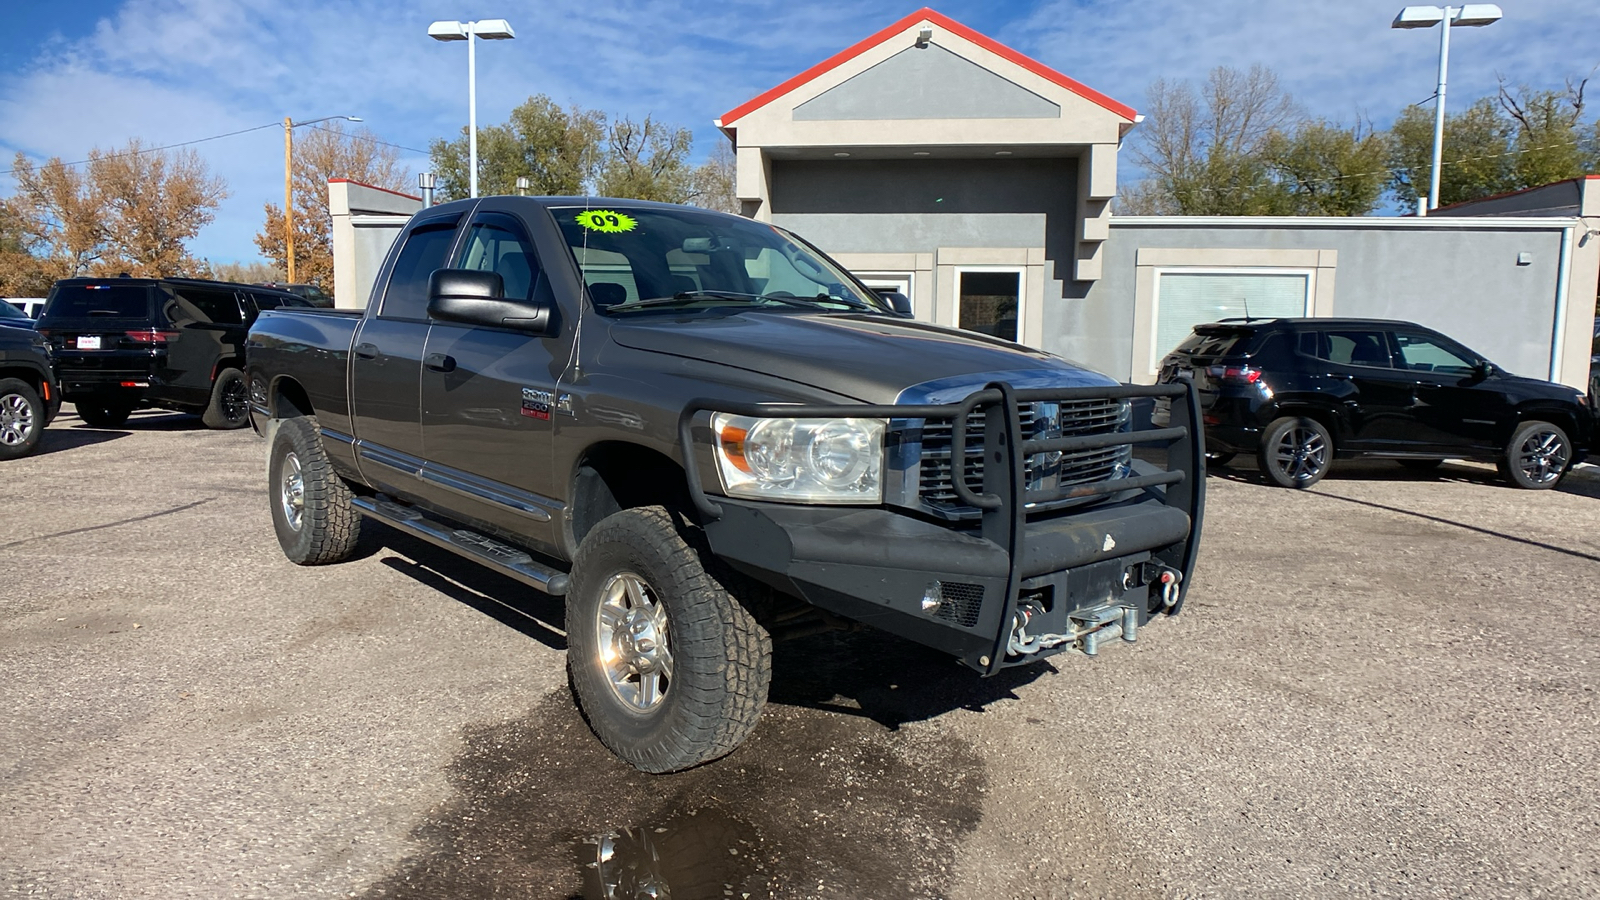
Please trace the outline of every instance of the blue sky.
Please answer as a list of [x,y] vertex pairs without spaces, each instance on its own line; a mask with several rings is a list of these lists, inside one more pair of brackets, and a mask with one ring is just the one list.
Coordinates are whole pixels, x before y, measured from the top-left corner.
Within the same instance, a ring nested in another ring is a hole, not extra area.
[[[516,41],[479,44],[479,121],[494,124],[534,92],[616,114],[654,117],[694,129],[699,157],[719,139],[712,118],[920,7],[913,1],[637,0],[423,2],[417,0],[0,0],[0,153],[79,160],[93,147],[120,146],[132,137],[168,144],[280,121],[340,114],[360,116],[385,141],[424,150],[432,138],[457,134],[466,117],[466,48],[429,40],[425,29],[431,20],[506,17],[518,31]],[[1385,127],[1402,108],[1433,93],[1438,33],[1392,31],[1388,25],[1404,0],[948,0],[932,7],[1138,109],[1153,78],[1200,79],[1214,66],[1270,65],[1312,115],[1350,121],[1360,114]],[[1452,39],[1450,109],[1493,90],[1497,72],[1511,81],[1555,86],[1600,64],[1600,4],[1593,0],[1502,0],[1506,19],[1488,28],[1455,31]],[[199,255],[221,261],[257,259],[251,238],[262,225],[262,204],[282,197],[282,130],[266,129],[195,146],[229,185],[231,195],[193,246]],[[414,173],[427,167],[425,154],[401,154]],[[0,169],[0,194],[12,188]]]

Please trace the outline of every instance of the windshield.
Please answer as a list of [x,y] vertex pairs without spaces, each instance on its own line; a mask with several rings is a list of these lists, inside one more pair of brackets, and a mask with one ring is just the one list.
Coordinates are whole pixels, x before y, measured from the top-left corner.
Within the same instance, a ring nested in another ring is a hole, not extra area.
[[686,208],[598,207],[551,207],[551,211],[577,262],[596,307],[618,314],[644,308],[673,307],[757,306],[778,309],[801,307],[825,311],[866,310],[890,314],[890,307],[820,253],[788,233],[764,223]]

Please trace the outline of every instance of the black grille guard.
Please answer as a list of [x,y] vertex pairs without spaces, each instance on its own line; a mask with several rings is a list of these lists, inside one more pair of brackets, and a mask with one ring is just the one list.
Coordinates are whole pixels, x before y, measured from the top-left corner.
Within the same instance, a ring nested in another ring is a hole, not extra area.
[[[695,442],[696,417],[706,411],[753,417],[926,419],[948,417],[953,420],[953,447],[965,446],[968,415],[981,411],[985,414],[982,483],[976,490],[962,473],[954,476],[953,487],[962,501],[982,511],[981,537],[1007,549],[1011,563],[1007,592],[1007,610],[1016,604],[1020,587],[1027,505],[1165,487],[1160,495],[1167,506],[1185,511],[1191,523],[1188,539],[1155,556],[1182,573],[1178,598],[1166,611],[1175,615],[1183,606],[1198,552],[1205,495],[1205,452],[1198,396],[1191,381],[1168,384],[1096,387],[1017,389],[997,381],[953,404],[915,405],[740,403],[701,398],[688,402],[679,418],[679,436],[690,497],[700,515],[708,520],[721,518],[723,509],[704,492]],[[1025,403],[1111,399],[1164,399],[1172,400],[1168,427],[1137,429],[1124,432],[1023,440],[1018,407]],[[1031,454],[1166,442],[1169,467],[1164,471],[1044,491],[1031,491],[1026,487],[1025,462]],[[1002,669],[1012,618],[1004,614],[985,673],[991,675]]]

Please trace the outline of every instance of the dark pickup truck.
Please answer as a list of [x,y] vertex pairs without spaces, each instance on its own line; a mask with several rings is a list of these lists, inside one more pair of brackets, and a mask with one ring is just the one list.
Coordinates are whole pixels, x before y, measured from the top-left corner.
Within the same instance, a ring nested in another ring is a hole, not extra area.
[[[285,554],[297,564],[335,563],[352,553],[363,517],[374,519],[565,599],[571,684],[596,735],[616,754],[645,772],[677,771],[731,752],[755,727],[771,678],[771,640],[820,628],[868,625],[946,651],[984,675],[1068,651],[1090,656],[1113,641],[1134,641],[1150,619],[1178,613],[1196,559],[1203,502],[1204,452],[1195,396],[1188,385],[1125,386],[1037,349],[911,320],[904,296],[875,294],[804,240],[771,225],[704,210],[627,200],[495,197],[447,203],[416,214],[385,259],[365,311],[264,311],[247,340],[252,425],[268,439],[271,515]],[[1171,400],[1165,427],[1137,427],[1152,397]]]

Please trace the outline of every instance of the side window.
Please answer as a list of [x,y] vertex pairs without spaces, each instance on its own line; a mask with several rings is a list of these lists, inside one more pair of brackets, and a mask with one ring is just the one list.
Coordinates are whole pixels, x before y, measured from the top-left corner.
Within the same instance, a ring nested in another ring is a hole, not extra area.
[[1353,331],[1329,331],[1325,333],[1326,351],[1324,358],[1332,362],[1345,365],[1384,368],[1391,368],[1391,362],[1385,331]]
[[426,319],[428,282],[433,272],[445,266],[450,246],[454,237],[456,220],[425,223],[417,226],[406,237],[390,277],[379,312],[379,317],[388,318]]
[[1417,371],[1439,372],[1454,375],[1468,375],[1474,371],[1474,363],[1452,348],[1447,347],[1437,340],[1421,335],[1401,332],[1395,335],[1401,359],[1400,366],[1407,369]]
[[511,216],[499,213],[488,213],[476,217],[471,224],[458,266],[462,268],[496,272],[503,277],[505,298],[524,300],[531,299],[540,271],[537,255],[519,223]]
[[1316,331],[1305,331],[1300,333],[1298,340],[1298,352],[1309,357],[1326,358],[1326,353],[1320,344],[1321,333]]
[[221,324],[243,324],[243,319],[237,297],[231,290],[219,290],[185,286],[176,286],[175,291],[179,298],[196,312],[200,321]]

